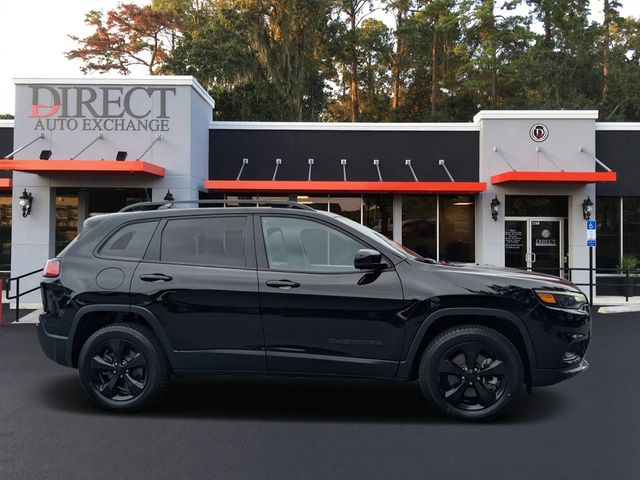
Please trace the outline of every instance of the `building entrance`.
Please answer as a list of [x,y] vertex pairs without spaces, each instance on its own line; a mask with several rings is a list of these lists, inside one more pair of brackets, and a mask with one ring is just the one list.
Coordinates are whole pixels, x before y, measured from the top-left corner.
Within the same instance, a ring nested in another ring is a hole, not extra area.
[[515,268],[528,269],[561,277],[561,269],[565,264],[565,218],[539,217],[537,218],[507,218],[505,222],[505,266]]
[[568,230],[567,212],[568,208],[567,196],[506,196],[505,221],[505,266],[514,268],[527,269],[562,277],[562,268],[567,266],[568,256],[567,244]]

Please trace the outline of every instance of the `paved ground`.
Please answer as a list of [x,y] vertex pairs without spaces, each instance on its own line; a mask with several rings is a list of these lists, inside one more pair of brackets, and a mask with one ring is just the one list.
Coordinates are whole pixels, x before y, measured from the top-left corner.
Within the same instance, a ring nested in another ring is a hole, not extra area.
[[[16,313],[15,309],[11,310],[8,303],[2,303],[1,306],[2,310],[0,320],[0,325],[5,325],[16,321]],[[19,315],[21,319],[31,313],[35,311],[34,309],[26,309],[20,308]]]
[[636,361],[640,347],[640,314],[598,315],[594,323],[594,338],[588,357],[593,366],[587,373],[561,385],[535,390],[533,397],[524,396],[511,414],[497,423],[477,425],[448,421],[425,406],[415,385],[360,381],[257,379],[194,379],[175,382],[165,403],[153,411],[127,416],[107,414],[95,409],[81,391],[74,370],[54,365],[39,352],[34,325],[10,325],[0,329],[0,479],[208,479],[441,479],[615,479],[640,479],[640,378]]

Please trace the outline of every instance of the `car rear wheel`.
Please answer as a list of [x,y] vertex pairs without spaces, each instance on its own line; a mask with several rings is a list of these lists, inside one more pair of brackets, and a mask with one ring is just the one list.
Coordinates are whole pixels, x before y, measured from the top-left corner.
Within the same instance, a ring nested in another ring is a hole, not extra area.
[[507,338],[495,330],[482,326],[466,325],[447,330],[432,340],[425,350],[421,359],[419,373],[419,382],[423,394],[433,406],[454,417],[470,420],[487,420],[495,418],[504,413],[510,405],[522,392],[524,375],[522,361],[517,350]]
[[153,405],[161,399],[168,388],[170,373],[168,362],[162,349],[153,333],[146,328],[132,324],[114,324],[101,328],[88,338],[81,351],[78,365],[81,384],[88,395],[101,407],[108,410],[126,412],[139,410]]

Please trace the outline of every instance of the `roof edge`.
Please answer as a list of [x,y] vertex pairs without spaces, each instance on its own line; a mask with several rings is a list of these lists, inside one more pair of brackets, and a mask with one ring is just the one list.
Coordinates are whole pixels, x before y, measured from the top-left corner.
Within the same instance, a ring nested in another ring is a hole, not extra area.
[[596,122],[595,127],[595,131],[640,131],[640,122]]
[[483,120],[503,120],[510,119],[514,120],[521,119],[560,119],[564,120],[575,119],[581,119],[596,120],[600,113],[596,110],[482,110],[473,117],[474,122],[478,123]]
[[255,122],[233,121],[213,121],[209,123],[209,129],[232,130],[306,130],[348,131],[360,130],[363,131],[479,131],[479,126],[472,123],[436,123],[385,123],[361,122],[357,123],[343,122]]

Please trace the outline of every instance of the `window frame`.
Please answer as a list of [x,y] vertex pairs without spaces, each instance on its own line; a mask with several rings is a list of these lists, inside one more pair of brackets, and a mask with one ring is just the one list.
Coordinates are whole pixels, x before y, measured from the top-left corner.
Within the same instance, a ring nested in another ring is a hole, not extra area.
[[353,269],[348,271],[315,271],[272,268],[269,264],[264,233],[262,226],[262,218],[281,218],[307,221],[317,223],[325,227],[335,230],[358,243],[364,248],[374,249],[381,253],[382,257],[382,261],[388,265],[386,268],[379,270],[379,272],[390,271],[395,270],[393,261],[380,249],[378,245],[374,245],[349,231],[335,224],[316,217],[312,217],[304,215],[288,215],[276,212],[270,213],[255,214],[254,219],[254,229],[256,241],[256,254],[258,265],[258,270],[263,271],[299,274],[322,275],[342,275],[353,274],[362,275],[368,272],[364,270]]
[[[161,223],[158,218],[150,218],[152,219],[134,220],[119,224],[108,233],[100,243],[96,247],[93,252],[94,256],[101,259],[122,261],[139,262],[143,261],[149,250],[158,231],[158,227]],[[152,223],[150,222],[156,223],[144,251],[139,258],[123,257],[113,255],[104,254],[103,249],[108,242],[119,232],[125,228],[132,225],[144,223]]]
[[[153,237],[150,242],[146,254],[142,260],[146,263],[152,263],[166,265],[187,266],[205,268],[243,270],[256,270],[255,254],[252,254],[252,248],[255,253],[254,229],[252,218],[254,214],[244,213],[239,214],[237,213],[212,214],[208,212],[205,214],[201,214],[179,215],[163,218],[156,230]],[[162,261],[161,256],[162,236],[166,227],[170,221],[175,220],[198,219],[207,219],[210,218],[246,218],[244,234],[246,259],[247,266],[211,265],[205,265],[197,263],[175,262]]]

